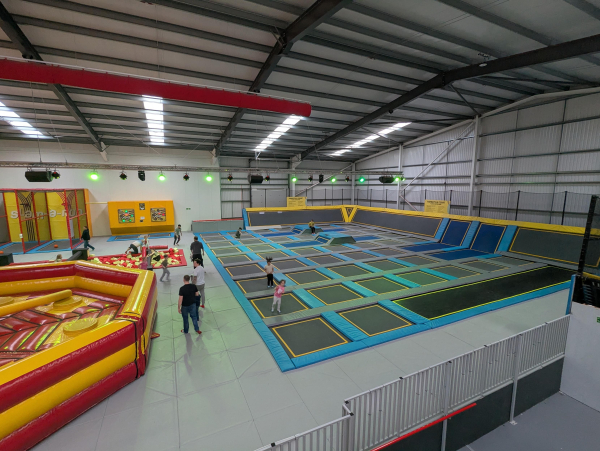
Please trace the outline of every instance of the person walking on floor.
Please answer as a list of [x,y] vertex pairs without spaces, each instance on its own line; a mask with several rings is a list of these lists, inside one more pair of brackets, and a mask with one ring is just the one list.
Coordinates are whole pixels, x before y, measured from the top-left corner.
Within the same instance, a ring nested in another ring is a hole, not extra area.
[[308,224],[309,228],[310,227],[312,235],[315,235],[316,230],[315,228],[315,224],[312,218]]
[[190,246],[191,253],[191,257],[192,261],[195,260],[199,260],[201,266],[203,267],[203,259],[204,249],[203,244],[199,241],[197,236],[194,236],[194,240]]
[[90,248],[95,251],[95,247],[92,246],[89,242],[91,238],[90,235],[89,230],[87,226],[84,226],[83,232],[82,233],[81,238],[84,242],[84,249]]
[[161,277],[160,279],[161,283],[166,274],[167,277],[167,281],[170,281],[170,272],[167,267],[168,267],[168,255],[165,255],[163,261],[162,259],[161,265],[163,272]]
[[179,223],[178,225],[175,229],[174,234],[174,242],[173,246],[179,244],[181,237],[182,231],[181,226]]
[[266,264],[264,268],[264,270],[267,276],[267,287],[274,287],[274,278],[273,280],[274,267],[272,263],[272,258],[267,256],[266,260]]
[[188,316],[191,317],[194,329],[198,335],[202,333],[199,329],[198,320],[198,314],[195,303],[195,298],[198,294],[196,286],[190,283],[190,275],[184,275],[184,285],[179,289],[178,312],[182,315],[184,328],[180,332],[187,334],[189,329],[189,321]]
[[203,268],[198,260],[193,261],[194,270],[192,274],[192,282],[197,288],[198,293],[199,293],[196,297],[196,308],[198,312],[200,308],[205,308],[205,272]]
[[286,283],[285,279],[280,281],[279,281],[278,285],[274,292],[274,298],[271,312],[274,312],[275,307],[277,304],[277,311],[280,315],[281,313],[281,298],[285,291],[285,283]]

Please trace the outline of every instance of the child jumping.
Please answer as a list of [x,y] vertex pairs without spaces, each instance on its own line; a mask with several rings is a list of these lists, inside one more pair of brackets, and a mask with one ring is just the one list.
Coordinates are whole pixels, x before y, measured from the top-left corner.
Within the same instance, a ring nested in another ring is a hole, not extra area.
[[285,280],[281,280],[275,290],[274,295],[274,299],[271,312],[274,312],[275,305],[277,304],[277,311],[280,315],[281,313],[281,298],[285,291],[285,285],[286,281]]
[[166,274],[167,277],[167,281],[170,281],[170,272],[167,267],[168,267],[168,255],[166,255],[163,260],[162,259],[161,265],[163,272],[161,277],[160,279],[161,283]]
[[274,287],[274,281],[273,279],[274,267],[272,263],[272,258],[267,256],[266,260],[267,264],[264,268],[264,270],[267,276],[267,281],[268,287]]

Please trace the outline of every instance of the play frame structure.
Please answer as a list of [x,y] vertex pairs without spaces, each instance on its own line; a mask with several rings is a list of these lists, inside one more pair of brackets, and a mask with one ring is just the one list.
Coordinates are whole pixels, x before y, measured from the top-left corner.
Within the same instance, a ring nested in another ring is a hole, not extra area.
[[89,202],[89,193],[87,189],[33,189],[29,190],[3,189],[1,199],[2,205],[0,209],[0,252],[5,253],[27,253],[54,249],[61,250],[74,249],[82,243],[80,238],[84,225],[92,229],[90,213],[87,207]]

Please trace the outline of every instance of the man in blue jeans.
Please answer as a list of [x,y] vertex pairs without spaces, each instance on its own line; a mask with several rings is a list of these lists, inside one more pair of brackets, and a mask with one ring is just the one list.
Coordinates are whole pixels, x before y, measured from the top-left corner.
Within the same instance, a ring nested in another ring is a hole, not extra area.
[[190,275],[184,275],[184,284],[179,291],[178,310],[181,315],[182,313],[184,329],[180,330],[187,335],[189,328],[188,314],[192,319],[192,323],[197,334],[201,334],[198,323],[198,311],[196,305],[196,298],[199,294],[196,286],[190,283]]
[[84,242],[84,249],[91,248],[93,251],[96,248],[89,244],[90,239],[91,239],[88,227],[86,226],[84,226],[84,230],[83,230],[81,238]]

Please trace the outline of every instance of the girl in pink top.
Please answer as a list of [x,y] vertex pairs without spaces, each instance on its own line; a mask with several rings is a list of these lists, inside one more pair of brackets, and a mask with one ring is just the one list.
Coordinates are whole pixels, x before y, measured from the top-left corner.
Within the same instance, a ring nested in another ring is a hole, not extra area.
[[277,309],[278,313],[281,313],[280,309],[281,305],[281,298],[285,291],[285,285],[286,281],[285,280],[281,280],[277,286],[274,293],[274,299],[271,312],[274,312],[275,305],[277,304]]

